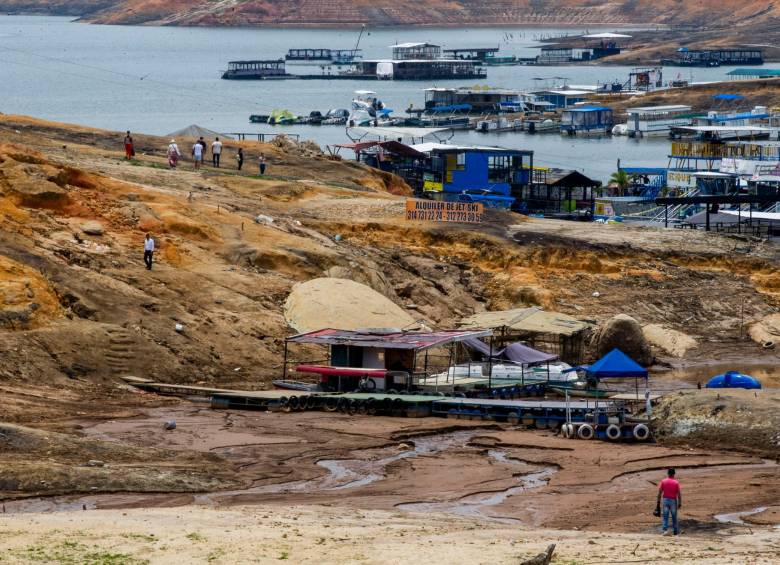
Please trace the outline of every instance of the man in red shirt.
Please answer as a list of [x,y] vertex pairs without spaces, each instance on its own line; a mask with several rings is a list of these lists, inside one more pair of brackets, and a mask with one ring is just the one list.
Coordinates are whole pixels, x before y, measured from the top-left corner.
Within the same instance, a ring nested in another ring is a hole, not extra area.
[[669,525],[669,516],[671,513],[672,521],[672,527],[674,535],[679,535],[678,520],[678,511],[681,507],[682,502],[681,489],[679,482],[675,478],[675,469],[672,468],[667,470],[667,477],[660,482],[657,497],[657,505],[660,506],[663,502],[663,524],[662,522],[663,535],[669,535],[668,527]]

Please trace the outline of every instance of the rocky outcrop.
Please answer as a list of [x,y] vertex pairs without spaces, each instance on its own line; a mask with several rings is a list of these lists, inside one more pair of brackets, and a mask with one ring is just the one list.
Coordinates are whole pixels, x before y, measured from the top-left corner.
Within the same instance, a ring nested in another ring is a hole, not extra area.
[[605,355],[616,347],[643,366],[650,366],[653,362],[653,354],[640,326],[636,319],[624,314],[618,314],[599,326],[593,338],[593,344],[598,357]]

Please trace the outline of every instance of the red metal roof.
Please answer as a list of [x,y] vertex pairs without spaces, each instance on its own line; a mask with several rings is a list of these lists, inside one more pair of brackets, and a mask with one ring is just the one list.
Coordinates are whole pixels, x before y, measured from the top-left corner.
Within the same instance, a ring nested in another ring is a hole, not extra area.
[[297,335],[287,338],[289,343],[303,343],[327,345],[347,345],[391,349],[413,349],[417,350],[440,346],[473,338],[492,336],[492,330],[444,330],[428,332],[411,331],[349,330],[343,330],[328,328]]

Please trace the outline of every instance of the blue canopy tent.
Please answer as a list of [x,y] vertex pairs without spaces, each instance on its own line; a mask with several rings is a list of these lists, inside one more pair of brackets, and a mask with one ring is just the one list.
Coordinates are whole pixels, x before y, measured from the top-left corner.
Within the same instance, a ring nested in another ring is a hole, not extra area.
[[648,371],[633,360],[620,350],[615,348],[599,360],[586,369],[587,378],[596,380],[607,379],[633,378],[635,381],[637,400],[639,398],[638,387],[638,380],[642,378],[648,379]]
[[648,371],[642,367],[620,350],[616,348],[587,368],[587,375],[598,379],[613,378],[648,378]]

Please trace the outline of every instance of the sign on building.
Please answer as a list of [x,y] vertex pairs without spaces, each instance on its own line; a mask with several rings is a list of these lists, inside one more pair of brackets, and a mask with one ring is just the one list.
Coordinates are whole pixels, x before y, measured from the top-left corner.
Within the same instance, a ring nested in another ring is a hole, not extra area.
[[483,203],[452,202],[412,199],[406,200],[406,219],[410,221],[458,222],[471,223],[481,223],[484,211]]

